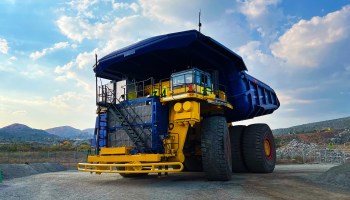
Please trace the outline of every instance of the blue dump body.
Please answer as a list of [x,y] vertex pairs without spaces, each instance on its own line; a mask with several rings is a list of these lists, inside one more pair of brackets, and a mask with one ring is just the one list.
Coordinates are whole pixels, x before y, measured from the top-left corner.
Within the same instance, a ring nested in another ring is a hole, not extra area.
[[246,73],[247,69],[241,57],[215,40],[195,30],[181,32],[153,37],[111,53],[100,59],[94,69],[97,77],[105,78],[118,81],[127,76],[140,80],[144,80],[152,76],[157,79],[169,78],[171,73],[184,70],[190,67],[196,67],[209,72],[215,69],[218,73],[219,84],[226,86],[226,94],[228,101],[232,104],[234,108],[225,112],[228,122],[250,119],[259,116],[270,114],[280,106],[278,99],[274,90],[262,82]]
[[279,107],[280,103],[273,89],[264,83],[249,75],[243,71],[238,72],[230,74],[228,96],[228,101],[233,105],[234,109],[227,112],[226,114],[228,121],[236,121],[254,118],[255,117],[270,114]]

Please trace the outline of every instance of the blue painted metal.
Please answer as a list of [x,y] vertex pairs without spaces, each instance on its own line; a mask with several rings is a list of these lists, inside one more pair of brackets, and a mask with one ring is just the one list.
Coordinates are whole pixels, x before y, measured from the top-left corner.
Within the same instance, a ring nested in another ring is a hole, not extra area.
[[[159,153],[163,153],[164,149],[163,146],[162,139],[167,136],[168,132],[167,133],[168,127],[168,106],[162,106],[159,97],[149,97],[147,98],[141,98],[133,100],[125,101],[116,106],[122,107],[126,104],[130,105],[135,104],[146,102],[152,106],[152,113],[146,113],[148,114],[152,114],[151,120],[152,119],[151,123],[146,123],[140,124],[132,123],[131,126],[140,127],[146,129],[151,129],[152,138],[151,145],[145,148],[144,151],[147,152]],[[109,127],[109,131],[114,131],[120,129],[125,129],[127,126],[115,126],[113,127]],[[139,150],[131,151],[131,154],[139,152]]]
[[154,138],[152,142],[152,151],[156,151],[162,154],[164,150],[162,140],[163,139],[168,135],[169,113],[169,107],[167,106],[163,106],[158,97],[154,97],[152,103],[152,138]]
[[94,140],[97,141],[97,144],[95,144],[95,148],[97,147],[101,148],[102,147],[106,147],[107,145],[107,113],[101,113],[96,119],[95,129],[96,129],[94,136]]
[[121,73],[141,80],[149,78],[150,69],[156,73],[151,75],[155,78],[163,78],[168,77],[175,70],[180,71],[185,69],[189,66],[200,66],[207,69],[220,68],[220,71],[225,71],[233,66],[241,70],[247,69],[241,57],[232,51],[208,36],[206,36],[195,30],[181,32],[153,37],[124,48],[113,52],[100,59],[94,69],[95,72],[98,77],[117,80]]
[[275,110],[279,108],[280,104],[276,94],[273,89],[264,83],[257,79],[249,75],[243,71],[237,73],[233,73],[230,75],[230,79],[228,87],[228,101],[233,105],[234,109],[226,112],[226,114],[228,121],[236,121],[248,119],[268,114],[270,114]]

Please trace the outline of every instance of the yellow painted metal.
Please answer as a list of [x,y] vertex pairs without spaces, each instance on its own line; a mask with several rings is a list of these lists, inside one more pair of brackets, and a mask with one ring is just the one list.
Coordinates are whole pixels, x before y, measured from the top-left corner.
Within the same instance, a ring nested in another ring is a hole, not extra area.
[[182,171],[184,167],[182,163],[180,162],[160,162],[158,163],[138,163],[116,164],[104,164],[82,163],[78,163],[77,166],[79,171],[86,172],[94,172],[98,174],[103,173],[163,173],[168,172],[172,173],[176,172],[180,172]]
[[135,155],[119,155],[105,156],[101,155],[93,156],[88,156],[88,162],[116,163],[135,162],[135,161],[142,162],[160,162],[162,158],[163,157],[167,155],[161,154],[137,154]]
[[207,99],[207,102],[214,105],[220,106],[224,106],[230,109],[233,109],[233,107],[229,102],[221,100],[215,99]]
[[164,141],[165,153],[170,154],[175,156],[173,157],[169,157],[167,160],[177,162],[184,162],[185,158],[183,153],[183,149],[187,134],[189,126],[193,126],[200,121],[200,103],[195,101],[187,101],[182,104],[182,109],[179,113],[178,108],[170,109],[169,118],[170,125],[169,126],[169,136]]
[[170,149],[170,153],[175,154],[175,157],[170,158],[167,160],[172,161],[184,162],[185,158],[184,154],[183,153],[183,149],[187,134],[189,126],[189,122],[185,122],[183,123],[175,123],[173,129],[168,132],[170,132],[169,134],[171,139],[170,144],[171,149],[167,148],[170,146],[168,145],[166,145],[165,152],[166,150],[167,154]]
[[218,91],[214,91],[214,94],[218,96],[218,98],[222,100],[227,101],[227,98],[225,92],[224,92],[220,90],[216,90]]
[[128,100],[132,100],[137,98],[137,92],[136,85],[134,84],[129,84],[127,90],[127,96]]
[[199,91],[199,93],[208,95],[212,94],[212,92],[211,88],[206,88],[202,86],[197,85],[196,88],[197,86],[197,91]]
[[214,105],[218,105],[226,107],[230,109],[233,109],[233,107],[229,102],[219,99],[216,98],[215,94],[205,95],[203,95],[195,93],[185,93],[181,94],[173,95],[165,97],[164,97],[159,100],[163,103],[179,100],[186,99],[190,99],[197,98],[195,99],[205,100],[209,103]]
[[175,112],[171,112],[170,115],[170,119],[174,121],[176,123],[181,123],[188,122],[192,127],[196,122],[200,122],[200,103],[195,101],[187,101],[182,104],[183,111],[177,112],[176,112],[176,108],[175,108],[177,104],[179,105],[180,103],[176,103],[174,107],[174,110]]
[[174,105],[174,111],[177,112],[181,112],[182,110],[182,103],[178,102]]
[[123,155],[128,154],[130,150],[134,149],[134,147],[114,147],[112,148],[101,148],[100,153],[100,155]]
[[98,107],[96,110],[96,114],[106,112],[107,110],[107,108],[103,107]]
[[158,84],[158,86],[161,91],[161,93],[160,93],[162,97],[168,96],[170,93],[170,82],[169,80],[167,81],[163,81]]
[[137,161],[135,161],[128,164],[136,164],[138,165],[131,166],[129,166],[125,167],[127,171],[140,171],[144,168],[140,165],[138,164],[141,164],[141,162]]
[[190,101],[186,101],[185,103],[184,101],[183,107],[184,111],[188,112],[191,111],[191,110],[193,106],[192,107],[192,102]]
[[146,85],[145,88],[145,94],[147,95],[149,94],[153,96],[159,96],[164,97],[169,95],[170,93],[170,81],[162,81],[164,82],[157,83],[153,85]]
[[271,148],[270,143],[268,139],[264,139],[264,149],[266,157],[269,157],[271,154]]

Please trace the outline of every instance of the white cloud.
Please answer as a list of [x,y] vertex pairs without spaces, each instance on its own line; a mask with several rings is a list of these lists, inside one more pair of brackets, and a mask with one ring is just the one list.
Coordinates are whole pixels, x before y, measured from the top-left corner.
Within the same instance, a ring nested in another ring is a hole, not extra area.
[[268,12],[268,7],[277,5],[280,1],[281,0],[244,0],[242,1],[236,0],[241,4],[240,11],[248,17],[251,18],[258,18],[264,15]]
[[[80,92],[69,91],[46,97],[36,97],[32,95],[25,95],[15,92],[5,96],[0,94],[0,115],[8,117],[1,118],[0,123],[0,127],[16,122],[24,123],[32,127],[47,128],[63,125],[70,125],[79,128],[93,127],[95,115],[94,113],[95,107],[94,100],[94,96],[82,93]],[[75,114],[71,115],[73,111]]]
[[75,41],[82,42],[83,39],[87,38],[91,38],[89,31],[90,30],[92,30],[90,24],[79,17],[61,16],[56,22],[62,34],[66,35],[69,38]]
[[280,66],[279,60],[270,55],[269,55],[265,53],[261,50],[261,42],[259,41],[251,41],[237,49],[237,53],[241,56],[242,56],[245,61],[251,65],[250,67],[252,68],[269,66],[270,67],[276,66]]
[[99,2],[99,0],[73,0],[67,3],[70,7],[70,8],[75,10],[79,12],[77,13],[80,15],[84,15],[88,17],[91,17],[91,12],[88,12],[88,9],[95,4]]
[[83,100],[87,98],[87,95],[86,95],[79,93],[73,92],[69,91],[71,92],[66,92],[60,95],[55,96],[51,98],[50,99],[48,102],[51,106],[61,109],[68,109],[77,110],[77,105],[79,105],[79,102],[85,101]]
[[133,4],[132,2],[129,6],[131,10],[132,9],[134,12],[138,12],[139,8],[139,5],[138,4],[133,2]]
[[29,79],[36,79],[42,77],[46,75],[48,75],[48,71],[46,67],[36,64],[28,64],[20,69],[20,74],[25,77]]
[[47,54],[52,52],[56,50],[65,48],[69,46],[69,43],[67,42],[58,42],[60,43],[55,43],[53,46],[53,47],[43,49],[42,51],[36,51],[30,54],[30,58],[34,60],[36,60],[46,55]]
[[66,64],[61,67],[59,66],[56,67],[54,72],[60,74],[61,74],[69,70],[73,67],[74,63],[75,62],[70,62]]
[[34,70],[26,71],[24,71],[20,73],[28,78],[33,79],[44,76],[45,74],[42,70],[38,69]]
[[139,5],[138,4],[134,2],[129,4],[130,3],[121,2],[117,2],[113,1],[112,4],[112,8],[116,10],[121,9],[130,9],[134,12],[138,12],[139,8]]
[[128,3],[120,2],[112,2],[112,8],[115,9],[125,9],[129,8],[129,4]]
[[[108,22],[101,22],[99,21],[95,23],[89,23],[86,19],[79,17],[62,16],[61,18],[57,20],[57,24],[62,34],[66,35],[69,38],[77,42],[81,42],[85,39],[97,39],[103,41],[107,41],[115,38],[119,38],[119,40],[124,40],[130,36],[124,33],[122,37],[116,35],[122,30],[126,31],[130,31],[130,26],[131,24],[135,25],[134,22],[137,17],[139,16],[133,15],[129,16],[120,18],[116,17],[115,19]],[[136,30],[133,30],[134,35]]]
[[37,106],[42,105],[48,103],[42,99],[32,98],[33,99],[21,98],[14,98],[6,96],[0,96],[0,100],[1,104],[5,105],[12,104],[19,104],[27,106]]
[[11,66],[7,65],[2,65],[4,64],[0,63],[0,73],[1,71],[6,72],[14,72],[14,70]]
[[243,59],[249,71],[253,75],[258,75],[258,79],[261,79],[262,81],[269,80],[269,85],[273,88],[280,86],[280,79],[275,77],[279,77],[282,72],[286,77],[286,73],[289,68],[281,68],[285,65],[283,61],[266,52],[263,51],[262,43],[259,41],[250,41],[242,46],[236,49],[236,51]]
[[298,98],[284,92],[277,91],[278,96],[279,100],[284,106],[288,105],[303,104],[311,104],[315,102],[314,100],[310,99],[304,99]]
[[76,61],[75,61],[77,64],[79,69],[90,68],[94,65],[95,61],[95,52],[96,50],[89,52],[85,52],[81,53],[76,57]]
[[[52,108],[60,109],[68,111],[73,110],[78,111],[77,107],[83,102],[87,99],[90,98],[89,95],[84,94],[70,91],[49,98],[37,97],[28,97],[14,98],[10,98],[6,96],[0,96],[0,103],[6,105],[23,105],[27,107],[38,107],[49,106]],[[23,113],[23,110],[17,110],[19,111],[14,111],[13,114],[16,113]]]
[[73,68],[77,63],[73,61],[70,62],[62,66],[57,66],[54,71],[58,75],[55,80],[58,81],[65,81],[70,80],[75,81],[77,87],[81,87],[82,88],[89,94],[93,94],[92,83],[85,81],[83,77],[79,76],[74,70]]
[[7,54],[9,49],[8,43],[6,39],[0,38],[0,53]]
[[238,5],[239,12],[245,15],[250,27],[254,29],[260,33],[262,37],[266,38],[270,38],[270,40],[274,40],[278,33],[277,29],[279,29],[279,22],[283,21],[285,17],[281,9],[276,6],[280,3],[280,0],[236,0]]
[[229,9],[234,7],[234,3],[230,1],[221,1],[218,4],[216,1],[206,0],[193,0],[189,4],[187,0],[180,0],[176,1],[170,0],[140,0],[139,4],[141,8],[143,16],[153,19],[166,24],[169,26],[178,26],[183,28],[181,29],[196,29],[198,21],[198,13],[201,8],[202,13],[203,29],[208,21],[220,20],[221,15],[225,14],[225,11]]
[[[278,42],[271,45],[272,54],[277,57],[282,59],[292,66],[301,67],[316,67],[328,60],[336,61],[336,59],[341,60],[338,56],[344,51],[348,53],[350,49],[348,45],[344,45],[350,43],[350,25],[349,21],[350,17],[350,6],[345,6],[341,10],[330,13],[323,17],[314,17],[310,20],[301,20],[295,24],[279,38]],[[330,56],[334,56],[334,60],[329,58]]]

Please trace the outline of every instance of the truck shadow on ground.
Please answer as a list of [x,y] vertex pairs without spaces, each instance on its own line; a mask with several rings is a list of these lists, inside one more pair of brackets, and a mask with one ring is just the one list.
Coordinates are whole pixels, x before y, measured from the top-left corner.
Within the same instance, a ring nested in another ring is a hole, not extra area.
[[173,186],[186,184],[187,186],[192,183],[198,185],[198,184],[209,185],[213,184],[220,185],[231,185],[229,186],[238,185],[243,185],[247,177],[241,175],[237,177],[237,174],[233,174],[232,180],[228,181],[208,181],[203,173],[199,172],[182,172],[184,173],[171,174],[167,176],[163,175],[159,176],[156,174],[150,174],[146,176],[140,177],[135,177],[129,178],[121,177],[120,175],[116,175],[114,180],[94,180],[94,183],[102,186],[105,185],[125,185],[125,186],[129,185],[131,186],[136,184],[145,185],[146,188],[150,185],[159,184],[164,186],[169,185]]

